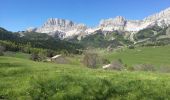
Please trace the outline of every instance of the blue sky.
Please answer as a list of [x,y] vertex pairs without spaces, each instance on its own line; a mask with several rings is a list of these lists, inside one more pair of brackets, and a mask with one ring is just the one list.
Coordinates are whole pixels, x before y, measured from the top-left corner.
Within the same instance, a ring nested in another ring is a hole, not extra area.
[[170,0],[1,0],[0,3],[0,27],[3,27],[11,31],[19,31],[24,30],[29,27],[38,27],[42,25],[48,18],[62,18],[72,20],[78,23],[83,23],[89,26],[96,26],[99,22],[102,19],[114,17],[119,16],[123,16],[128,19],[142,19],[147,16],[155,13],[170,7]]

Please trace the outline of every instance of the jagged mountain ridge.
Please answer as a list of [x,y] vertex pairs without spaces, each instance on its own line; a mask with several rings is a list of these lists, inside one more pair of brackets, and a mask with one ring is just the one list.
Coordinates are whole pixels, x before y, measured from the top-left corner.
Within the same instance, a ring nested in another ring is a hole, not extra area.
[[57,35],[61,38],[63,38],[71,36],[80,34],[80,32],[84,32],[87,28],[84,24],[77,24],[72,21],[63,19],[54,18],[50,18],[50,20],[49,18],[42,27],[33,29],[30,29],[27,31],[31,32],[29,31],[34,31],[40,33],[49,33],[47,34],[54,36],[52,35]]
[[118,30],[129,31],[139,31],[146,28],[151,27],[156,25],[161,27],[165,27],[169,25],[170,25],[170,8],[166,9],[165,10],[160,12],[160,13],[155,14],[145,18],[142,20],[128,20],[123,17],[119,16],[118,17],[104,20],[101,21],[99,26],[105,30],[106,31]]
[[30,31],[42,33],[48,33],[49,35],[56,36],[56,35],[60,38],[67,38],[72,37],[77,35],[81,36],[85,36],[93,33],[99,30],[103,31],[104,32],[111,32],[116,30],[120,31],[124,31],[133,32],[131,33],[137,32],[143,29],[155,26],[165,27],[169,25],[170,25],[170,8],[169,8],[160,12],[145,18],[142,20],[128,20],[121,16],[119,16],[115,18],[113,18],[101,20],[98,26],[93,28],[90,28],[84,24],[79,24],[75,23],[72,21],[63,19],[53,18],[48,19],[42,27],[38,28],[28,29],[27,31],[31,32]]

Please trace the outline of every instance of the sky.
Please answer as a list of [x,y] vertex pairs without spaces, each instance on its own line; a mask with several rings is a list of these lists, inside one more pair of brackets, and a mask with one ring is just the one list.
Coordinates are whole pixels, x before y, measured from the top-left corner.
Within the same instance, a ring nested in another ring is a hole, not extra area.
[[38,27],[42,26],[45,21],[50,18],[59,18],[68,19],[73,21],[77,23],[83,23],[91,27],[96,26],[98,25],[101,19],[113,18],[117,16],[123,16],[127,19],[135,19],[139,20],[143,18],[158,12],[167,8],[170,7],[170,0],[0,0],[0,27],[6,28],[7,30],[12,31],[22,31],[30,27]]

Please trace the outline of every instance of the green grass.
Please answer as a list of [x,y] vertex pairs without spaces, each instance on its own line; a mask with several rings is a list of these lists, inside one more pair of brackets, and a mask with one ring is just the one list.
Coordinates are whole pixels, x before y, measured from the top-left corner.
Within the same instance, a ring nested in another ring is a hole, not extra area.
[[19,52],[15,52],[7,51],[7,53],[6,51],[4,55],[9,57],[13,57],[26,59],[30,59],[30,54],[23,53]]
[[123,63],[128,65],[129,66],[133,66],[137,64],[151,64],[157,66],[157,67],[162,66],[170,66],[170,46],[165,46],[163,47],[147,47],[131,49],[127,49],[124,51],[118,52],[114,52],[105,54],[105,57],[109,59],[111,61],[116,59],[120,59],[124,62]]
[[72,64],[57,64],[49,63],[35,62],[25,59],[13,57],[0,57],[0,99],[19,100],[78,100],[121,100],[152,100],[166,100],[170,99],[170,74],[165,74],[145,72],[130,72],[124,71],[120,72],[112,71],[107,71],[99,69],[89,69],[85,67],[78,63],[74,63],[79,59],[73,57]]

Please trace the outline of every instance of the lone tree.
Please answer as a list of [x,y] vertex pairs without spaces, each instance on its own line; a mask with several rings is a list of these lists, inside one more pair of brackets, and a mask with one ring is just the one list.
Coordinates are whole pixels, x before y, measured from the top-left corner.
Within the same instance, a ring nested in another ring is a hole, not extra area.
[[3,52],[5,51],[5,47],[4,47],[0,45],[0,56],[3,56],[5,54]]
[[96,68],[97,67],[98,55],[95,53],[86,53],[83,59],[83,64],[88,67],[91,68]]

